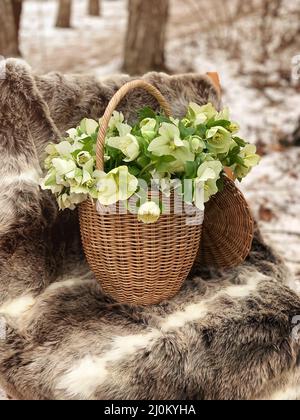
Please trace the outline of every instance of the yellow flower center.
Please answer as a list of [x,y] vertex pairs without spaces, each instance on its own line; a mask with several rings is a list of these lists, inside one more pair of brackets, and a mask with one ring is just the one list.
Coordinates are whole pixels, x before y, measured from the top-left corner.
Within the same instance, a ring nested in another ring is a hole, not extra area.
[[216,136],[215,134],[214,138],[216,141],[221,141],[222,139],[222,135],[220,133],[216,133]]
[[91,179],[90,180],[86,182],[86,186],[90,188],[92,188],[94,185],[95,187],[96,181],[97,180]]
[[171,139],[170,144],[169,146],[172,151],[174,151],[176,148],[176,146],[173,139],[172,141]]

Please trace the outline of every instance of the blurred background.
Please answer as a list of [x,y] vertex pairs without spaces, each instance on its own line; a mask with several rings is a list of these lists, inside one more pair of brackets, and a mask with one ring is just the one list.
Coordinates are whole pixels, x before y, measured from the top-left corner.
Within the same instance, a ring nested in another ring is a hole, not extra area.
[[52,71],[86,73],[93,73],[99,78],[121,72],[135,75],[154,70],[175,73],[219,71],[223,92],[223,102],[231,108],[233,118],[241,123],[242,131],[241,135],[251,142],[256,143],[259,153],[263,156],[262,163],[250,175],[241,186],[252,207],[263,233],[285,257],[293,273],[300,279],[300,64],[300,0],[77,0],[0,0],[0,56],[20,56],[30,64],[34,71],[41,74]]

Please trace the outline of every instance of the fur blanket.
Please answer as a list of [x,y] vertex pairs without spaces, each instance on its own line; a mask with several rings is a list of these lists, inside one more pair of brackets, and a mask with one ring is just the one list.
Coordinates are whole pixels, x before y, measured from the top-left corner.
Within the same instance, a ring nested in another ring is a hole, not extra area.
[[[300,399],[300,344],[295,323],[300,313],[300,298],[286,286],[289,274],[284,264],[264,242],[257,231],[248,260],[240,267],[224,272],[193,272],[179,294],[169,301],[155,306],[143,308],[116,304],[103,294],[83,258],[78,232],[76,212],[58,212],[52,197],[38,188],[41,156],[46,143],[59,140],[61,132],[75,125],[84,117],[100,117],[111,95],[130,77],[120,76],[100,81],[88,76],[63,76],[57,73],[35,78],[26,64],[15,59],[2,62],[0,86],[0,149],[1,153],[0,236],[0,314],[2,318],[0,330],[0,383],[11,395],[21,399]],[[195,75],[169,76],[152,72],[144,78],[157,86],[170,101],[176,116],[182,115],[189,99],[201,103],[211,101],[218,105],[217,95],[208,78]],[[145,104],[156,105],[147,94],[137,90],[125,99],[120,108],[128,117],[137,108]]]

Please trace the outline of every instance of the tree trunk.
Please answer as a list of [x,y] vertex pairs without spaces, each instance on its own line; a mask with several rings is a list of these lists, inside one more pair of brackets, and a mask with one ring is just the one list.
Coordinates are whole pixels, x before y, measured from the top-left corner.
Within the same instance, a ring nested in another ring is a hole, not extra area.
[[88,14],[92,16],[101,16],[101,0],[88,0]]
[[59,5],[58,12],[57,16],[56,27],[63,28],[70,28],[71,26],[71,20],[72,4],[72,0],[59,0]]
[[11,0],[1,0],[0,3],[0,55],[7,57],[14,56],[19,56],[19,51],[18,44],[17,35],[14,17],[13,5]]
[[132,75],[140,75],[152,70],[165,70],[165,53],[166,31],[169,9],[169,0],[154,0],[150,1],[140,0],[129,0],[129,17],[125,44],[124,59],[124,71]]
[[285,147],[296,146],[300,147],[300,118],[299,120],[294,131],[288,135],[286,135],[282,138],[280,139],[279,143]]
[[292,145],[299,146],[300,146],[300,118],[297,126],[291,137],[292,141]]
[[18,45],[18,50],[20,57],[21,55],[19,48],[20,42],[19,35],[21,23],[22,8],[23,2],[22,0],[12,0],[13,10],[14,18],[15,22],[16,34]]

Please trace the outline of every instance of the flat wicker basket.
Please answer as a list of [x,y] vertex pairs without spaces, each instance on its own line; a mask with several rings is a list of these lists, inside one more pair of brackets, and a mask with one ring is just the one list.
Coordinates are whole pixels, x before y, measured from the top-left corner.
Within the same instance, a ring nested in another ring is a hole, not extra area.
[[235,267],[242,263],[246,258],[250,251],[254,234],[254,220],[250,209],[247,202],[242,193],[235,185],[234,181],[225,176],[224,179],[224,190],[219,192],[211,198],[205,207],[205,212],[202,233],[199,250],[195,262],[195,268],[200,269],[204,267],[218,269],[227,269]]
[[[105,292],[118,302],[141,305],[156,304],[175,295],[181,287],[187,276],[194,262],[199,246],[202,226],[187,224],[190,212],[178,214],[174,210],[174,206],[180,198],[173,194],[170,207],[170,214],[163,214],[155,224],[144,224],[138,221],[136,215],[128,213],[124,214],[105,214],[97,212],[96,203],[88,200],[80,205],[79,211],[81,234],[83,246],[88,263]],[[97,140],[97,168],[102,171],[104,167],[104,153],[105,137],[109,122],[113,112],[127,93],[135,88],[142,88],[155,97],[167,116],[171,116],[171,111],[169,105],[159,91],[153,86],[142,80],[135,80],[124,85],[113,97],[107,107],[103,117]]]

